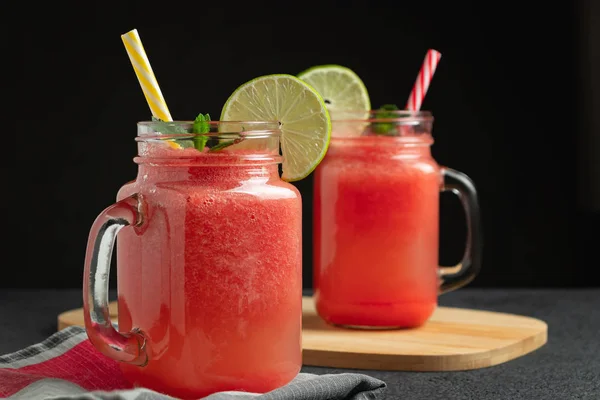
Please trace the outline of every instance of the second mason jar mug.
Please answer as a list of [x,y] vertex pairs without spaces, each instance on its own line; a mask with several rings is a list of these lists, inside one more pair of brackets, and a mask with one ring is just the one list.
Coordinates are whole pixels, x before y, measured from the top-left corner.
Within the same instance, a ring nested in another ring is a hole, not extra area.
[[[199,398],[215,392],[232,390],[266,392],[286,384],[298,374],[301,366],[302,275],[301,268],[301,200],[298,190],[279,178],[279,126],[277,122],[211,122],[207,134],[165,134],[164,131],[189,132],[192,122],[140,122],[138,126],[137,178],[120,188],[115,203],[99,214],[90,231],[86,256],[83,288],[86,331],[91,341],[99,351],[120,362],[124,374],[132,383],[180,398]],[[113,327],[108,310],[108,280],[112,248],[116,238],[117,244],[118,328]]]
[[[420,326],[427,321],[436,308],[438,295],[466,285],[477,275],[481,264],[482,236],[476,188],[467,175],[436,163],[431,154],[433,117],[429,112],[413,111],[386,111],[385,119],[374,111],[367,113],[346,113],[341,120],[332,112],[332,140],[327,154],[314,173],[314,236],[313,283],[317,312],[327,323],[347,327],[370,328],[403,328]],[[464,207],[467,220],[467,243],[462,261],[456,266],[442,267],[438,265],[440,191],[450,191],[458,195]]]

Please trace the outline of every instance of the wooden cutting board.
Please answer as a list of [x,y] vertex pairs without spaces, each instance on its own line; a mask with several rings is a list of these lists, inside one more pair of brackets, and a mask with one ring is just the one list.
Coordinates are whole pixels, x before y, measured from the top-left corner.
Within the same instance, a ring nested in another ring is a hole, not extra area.
[[[543,321],[529,317],[511,314],[458,308],[438,307],[428,323],[419,328],[402,330],[353,330],[334,327],[326,324],[317,316],[312,298],[303,297],[303,365],[374,370],[421,371],[453,371],[475,369],[493,366],[520,357],[537,349],[547,343],[547,324]],[[66,311],[58,316],[58,330],[72,325],[83,326],[83,309]],[[110,306],[113,322],[117,317],[117,305],[114,301]]]

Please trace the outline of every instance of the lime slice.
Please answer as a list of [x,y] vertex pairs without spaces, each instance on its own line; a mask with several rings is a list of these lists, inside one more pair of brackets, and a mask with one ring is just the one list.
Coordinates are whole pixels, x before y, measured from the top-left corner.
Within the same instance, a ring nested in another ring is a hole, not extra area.
[[314,170],[324,157],[329,145],[331,134],[331,122],[325,102],[315,89],[298,78],[291,75],[281,74],[274,74],[256,78],[237,88],[224,105],[221,116],[221,121],[276,121],[280,123],[282,133],[281,142],[281,150],[283,155],[282,174],[282,179],[288,181],[297,181],[305,178]]
[[[368,119],[371,104],[368,92],[363,82],[356,73],[348,68],[338,65],[322,65],[313,67],[299,74],[298,77],[306,82],[316,89],[323,98],[334,121],[348,119]],[[350,134],[345,131],[345,135]],[[351,132],[355,134],[360,132]]]

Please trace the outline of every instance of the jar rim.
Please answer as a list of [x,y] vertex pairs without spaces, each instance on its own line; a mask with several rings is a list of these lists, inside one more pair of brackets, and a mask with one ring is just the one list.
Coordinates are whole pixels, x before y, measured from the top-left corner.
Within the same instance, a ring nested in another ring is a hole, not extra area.
[[343,146],[353,146],[376,145],[388,145],[412,147],[427,146],[433,145],[435,139],[429,134],[420,134],[422,135],[402,136],[367,135],[351,136],[332,136],[330,147],[342,145]]
[[137,140],[158,139],[178,139],[202,136],[219,139],[254,138],[261,138],[278,137],[281,133],[279,121],[206,121],[204,127],[207,132],[197,133],[193,132],[194,121],[189,121],[179,120],[177,121],[140,121],[137,123],[138,131],[138,136]]
[[366,123],[389,122],[395,122],[399,124],[404,124],[408,125],[425,122],[433,122],[434,118],[430,111],[422,110],[415,111],[411,110],[344,110],[342,111],[330,111],[330,115],[332,123],[339,122],[359,122]]

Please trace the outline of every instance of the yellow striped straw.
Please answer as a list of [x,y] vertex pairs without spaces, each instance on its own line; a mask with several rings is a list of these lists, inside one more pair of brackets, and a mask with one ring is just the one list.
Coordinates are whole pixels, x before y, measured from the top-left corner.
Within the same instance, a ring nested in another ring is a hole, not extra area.
[[164,121],[173,121],[162,94],[155,76],[149,62],[137,30],[134,29],[121,36],[130,60],[153,116]]

